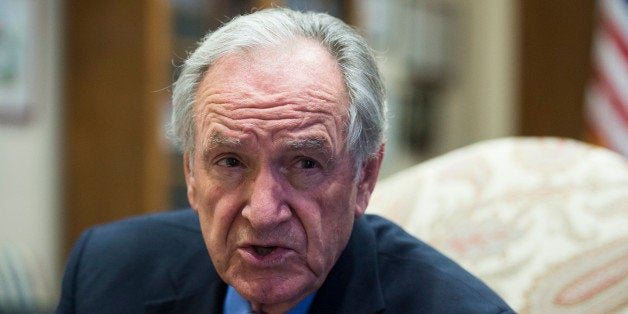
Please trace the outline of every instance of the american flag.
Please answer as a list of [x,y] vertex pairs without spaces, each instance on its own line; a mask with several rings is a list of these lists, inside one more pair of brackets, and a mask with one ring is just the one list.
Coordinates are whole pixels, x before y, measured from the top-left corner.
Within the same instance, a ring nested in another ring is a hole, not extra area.
[[586,94],[586,104],[585,108],[587,124],[594,141],[628,156],[628,0],[602,0],[597,2],[598,10],[597,26],[593,38],[593,62],[592,79]]

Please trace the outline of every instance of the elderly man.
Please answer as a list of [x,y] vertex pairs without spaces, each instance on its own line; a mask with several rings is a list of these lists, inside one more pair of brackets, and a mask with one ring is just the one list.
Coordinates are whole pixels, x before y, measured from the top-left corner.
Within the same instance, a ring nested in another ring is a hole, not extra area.
[[174,89],[173,132],[183,151],[187,193],[192,209],[135,218],[91,229],[81,236],[68,262],[58,312],[105,313],[137,312],[244,313],[377,313],[382,312],[399,313],[488,313],[511,312],[508,306],[486,286],[451,261],[383,218],[364,215],[383,157],[384,102],[382,84],[372,55],[364,40],[341,21],[325,14],[296,12],[285,9],[271,9],[239,17],[207,36],[186,62]]

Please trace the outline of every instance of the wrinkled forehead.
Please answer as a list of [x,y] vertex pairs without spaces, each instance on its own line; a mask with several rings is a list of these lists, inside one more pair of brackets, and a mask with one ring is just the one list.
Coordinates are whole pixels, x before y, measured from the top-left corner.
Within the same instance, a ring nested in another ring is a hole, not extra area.
[[220,84],[229,80],[236,71],[247,71],[251,74],[257,74],[263,71],[268,73],[272,72],[274,79],[265,83],[274,85],[293,84],[307,82],[313,83],[325,81],[333,85],[348,99],[347,89],[344,74],[340,65],[330,51],[319,42],[312,39],[302,38],[295,38],[284,43],[241,47],[222,54],[208,67],[203,76],[202,81],[212,72],[220,72],[219,81],[215,81],[217,76],[213,76],[214,84]]
[[[262,46],[252,48],[245,50],[238,50],[224,54],[214,61],[204,74],[196,91],[195,98],[195,105],[202,105],[203,94],[212,93],[227,93],[238,91],[243,96],[251,96],[251,101],[260,101],[252,96],[267,95],[283,95],[287,97],[299,95],[318,97],[339,107],[341,113],[347,113],[349,105],[349,95],[342,70],[337,61],[328,50],[319,43],[313,40],[301,38],[292,42],[280,45]],[[312,102],[313,107],[320,103]]]
[[[340,67],[335,59],[324,47],[314,41],[302,40],[289,45],[261,47],[252,50],[227,53],[216,60],[206,72],[196,92],[195,111],[195,124],[200,122],[209,112],[223,116],[232,116],[249,121],[256,119],[263,124],[265,119],[290,120],[300,120],[302,125],[308,124],[311,119],[323,116],[331,117],[343,135],[346,134],[348,115],[349,98]],[[258,119],[263,115],[268,115],[271,111],[273,115]]]

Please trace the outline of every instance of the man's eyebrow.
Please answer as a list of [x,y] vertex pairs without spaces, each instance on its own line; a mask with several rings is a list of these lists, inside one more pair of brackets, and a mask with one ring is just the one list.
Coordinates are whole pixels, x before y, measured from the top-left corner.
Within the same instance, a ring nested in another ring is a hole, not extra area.
[[225,135],[217,131],[213,131],[210,135],[204,142],[204,147],[203,145],[202,152],[203,158],[206,162],[211,158],[211,154],[213,150],[221,146],[225,147],[229,147],[231,149],[236,149],[241,147],[241,143],[240,139],[225,136]]
[[237,138],[228,137],[221,133],[217,131],[212,132],[205,142],[204,149],[206,152],[218,146],[238,147],[241,146],[241,141]]
[[303,139],[293,139],[287,140],[287,145],[289,149],[294,151],[305,150],[324,150],[326,151],[331,149],[331,148],[327,140],[323,138],[305,138]]

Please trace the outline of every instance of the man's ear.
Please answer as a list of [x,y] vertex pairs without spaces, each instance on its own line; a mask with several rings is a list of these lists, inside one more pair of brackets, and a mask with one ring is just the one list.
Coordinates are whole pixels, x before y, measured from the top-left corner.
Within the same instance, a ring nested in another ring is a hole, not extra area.
[[185,178],[187,189],[187,194],[188,200],[192,208],[196,211],[196,181],[194,175],[194,168],[192,164],[192,160],[193,156],[191,155],[189,151],[186,151],[183,156],[183,163]]
[[381,165],[384,155],[384,144],[382,144],[379,149],[377,155],[363,162],[362,166],[360,170],[361,172],[357,186],[357,192],[355,212],[355,219],[363,215],[368,205],[370,197],[378,178]]

